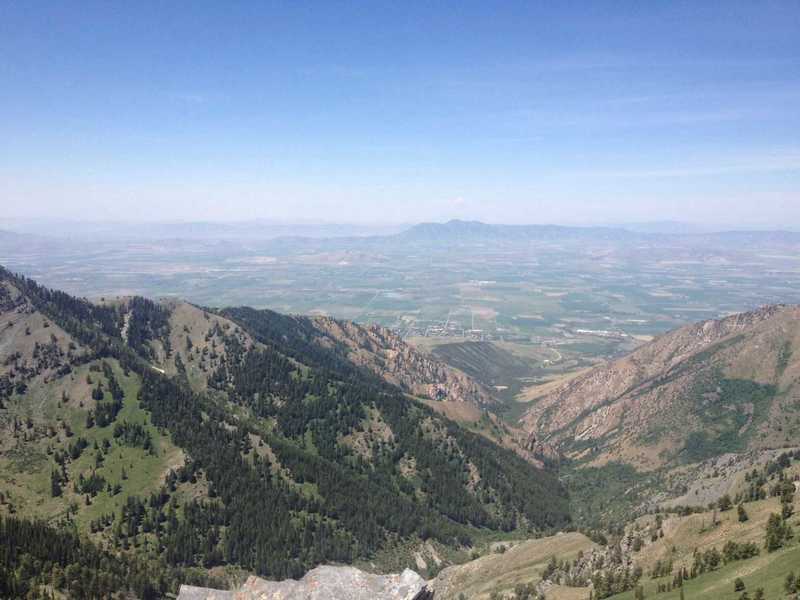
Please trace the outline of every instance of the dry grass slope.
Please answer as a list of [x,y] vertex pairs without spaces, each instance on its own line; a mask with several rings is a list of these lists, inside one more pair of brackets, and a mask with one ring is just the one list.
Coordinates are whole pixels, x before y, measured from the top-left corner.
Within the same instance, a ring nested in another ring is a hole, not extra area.
[[[438,600],[456,600],[462,593],[471,600],[483,600],[489,598],[492,592],[510,593],[518,583],[537,582],[551,557],[555,556],[562,559],[572,559],[581,551],[586,552],[595,546],[587,537],[578,533],[566,533],[545,538],[524,541],[513,545],[503,553],[496,552],[476,559],[468,563],[447,568],[436,578],[433,586]],[[554,589],[550,597],[565,600],[575,597],[576,593],[589,594],[585,589]]]

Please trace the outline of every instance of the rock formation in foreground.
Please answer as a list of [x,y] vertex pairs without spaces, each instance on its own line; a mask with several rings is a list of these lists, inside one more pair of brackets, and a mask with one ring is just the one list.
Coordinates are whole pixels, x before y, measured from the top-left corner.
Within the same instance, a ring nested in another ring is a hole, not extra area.
[[309,571],[301,580],[267,581],[254,576],[249,577],[238,591],[223,591],[184,585],[180,589],[178,600],[431,600],[432,594],[426,591],[426,581],[415,572],[408,568],[400,574],[378,575],[367,573],[353,567],[321,566]]

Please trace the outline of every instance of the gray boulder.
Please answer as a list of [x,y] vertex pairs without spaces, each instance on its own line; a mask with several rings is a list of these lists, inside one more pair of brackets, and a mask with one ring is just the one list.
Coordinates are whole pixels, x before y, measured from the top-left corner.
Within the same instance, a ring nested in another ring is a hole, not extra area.
[[309,571],[301,580],[267,581],[254,576],[249,577],[238,591],[225,591],[182,585],[177,600],[414,600],[419,597],[425,597],[426,581],[414,571],[407,569],[400,574],[378,575],[367,573],[353,567],[321,566]]

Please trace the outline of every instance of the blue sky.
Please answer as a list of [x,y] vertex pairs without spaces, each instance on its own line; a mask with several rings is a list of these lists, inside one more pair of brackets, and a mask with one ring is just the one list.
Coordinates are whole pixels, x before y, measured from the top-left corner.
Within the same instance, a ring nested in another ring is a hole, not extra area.
[[458,217],[498,222],[596,223],[672,219],[733,224],[800,226],[800,2],[359,2],[103,3],[0,2],[0,201],[7,216],[153,220],[246,219],[407,222]]

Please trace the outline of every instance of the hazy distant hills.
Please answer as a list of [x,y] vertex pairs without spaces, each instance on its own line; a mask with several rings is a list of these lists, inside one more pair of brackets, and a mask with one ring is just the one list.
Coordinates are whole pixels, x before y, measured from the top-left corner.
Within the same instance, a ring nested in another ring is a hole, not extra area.
[[566,241],[581,240],[622,243],[644,241],[707,244],[712,243],[800,243],[800,232],[785,230],[730,230],[680,222],[633,223],[610,226],[571,226],[551,224],[492,224],[479,221],[454,219],[446,222],[425,222],[410,226],[405,225],[300,223],[296,224],[259,220],[236,222],[170,222],[142,223],[111,222],[32,221],[0,223],[0,243],[23,242],[22,235],[44,242],[89,241],[127,243],[149,240],[239,243],[243,244],[258,243],[279,249],[288,249],[305,246],[322,250],[343,247],[382,247],[391,248],[408,244],[438,245],[444,243],[451,244],[522,243],[536,241]]
[[32,236],[25,234],[23,234],[8,230],[0,229],[0,244],[7,244],[28,242]]
[[32,220],[0,222],[0,227],[21,233],[62,238],[108,240],[146,240],[169,239],[202,240],[264,240],[287,237],[316,239],[325,238],[356,237],[390,235],[404,230],[407,226],[400,225],[330,223],[291,223],[259,219],[247,221],[215,222],[194,221],[180,222],[122,222],[104,221]]
[[678,221],[653,221],[649,222],[635,222],[615,224],[613,227],[617,227],[629,231],[648,234],[659,234],[682,235],[691,234],[712,233],[726,229],[725,228]]
[[554,225],[511,225],[489,224],[477,221],[452,220],[444,223],[422,223],[394,236],[404,241],[423,242],[485,241],[490,242],[498,242],[540,240],[583,239],[587,238],[615,240],[637,238],[638,234],[620,228],[598,227],[574,227]]
[[451,220],[443,223],[421,223],[391,237],[398,241],[418,243],[490,243],[511,243],[531,241],[559,241],[582,240],[621,242],[651,241],[689,243],[800,243],[800,232],[776,230],[746,230],[716,231],[700,226],[671,222],[614,226],[588,226],[584,227],[540,224],[511,225],[505,224],[489,224],[478,221]]

